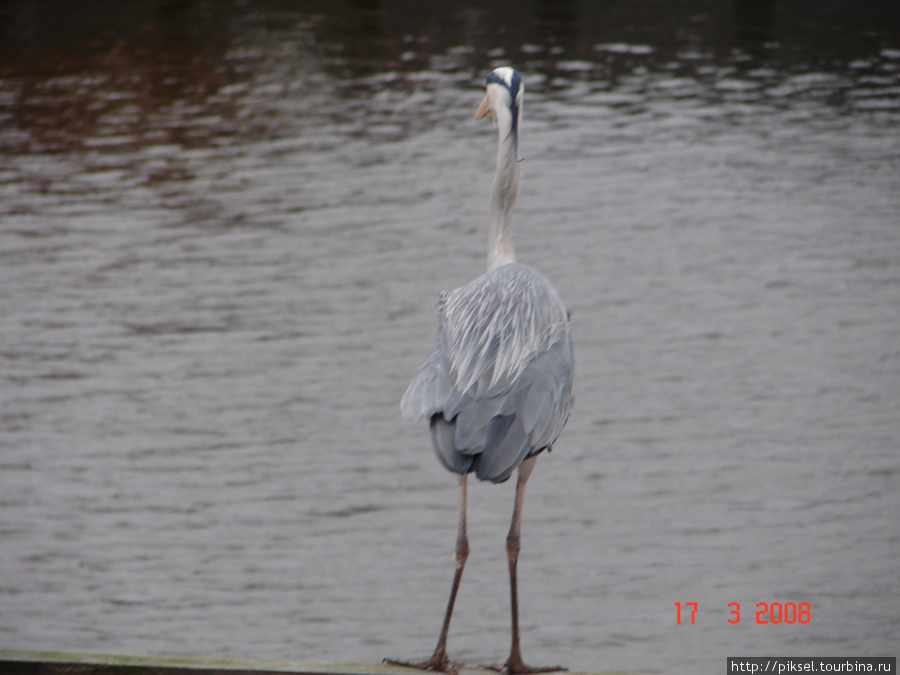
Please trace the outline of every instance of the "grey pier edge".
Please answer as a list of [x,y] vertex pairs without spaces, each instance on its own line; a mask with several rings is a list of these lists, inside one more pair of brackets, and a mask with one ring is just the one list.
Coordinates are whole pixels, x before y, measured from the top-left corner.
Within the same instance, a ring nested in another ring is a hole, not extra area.
[[[42,651],[0,650],[0,674],[5,675],[263,675],[279,673],[293,673],[299,675],[410,675],[421,671],[404,667],[384,664],[334,663],[285,660],[209,658],[185,656],[138,656]],[[481,667],[470,667],[462,665],[458,674],[495,675],[495,671]],[[569,675],[586,675],[578,672]]]

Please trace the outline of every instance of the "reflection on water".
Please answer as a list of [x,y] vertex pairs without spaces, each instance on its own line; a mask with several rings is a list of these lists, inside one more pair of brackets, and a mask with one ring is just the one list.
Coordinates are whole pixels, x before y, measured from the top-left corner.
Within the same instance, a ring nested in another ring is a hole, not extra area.
[[[572,310],[578,369],[575,412],[553,455],[542,460],[529,489],[521,566],[523,645],[528,660],[586,670],[714,672],[733,654],[882,655],[898,643],[900,286],[898,166],[900,107],[900,12],[893,3],[701,2],[673,3],[156,2],[0,4],[0,595],[0,647],[367,661],[424,654],[433,646],[451,575],[456,485],[432,457],[424,429],[400,421],[396,403],[434,336],[433,300],[481,272],[493,135],[472,119],[484,73],[512,61],[526,74],[525,173],[517,220],[518,254],[552,279]],[[450,642],[452,656],[474,663],[502,658],[508,641],[504,547],[512,488],[473,486],[469,559]],[[755,625],[756,602],[811,603],[810,624]],[[674,602],[700,602],[697,626],[675,625]],[[742,624],[729,624],[731,602],[742,603]]]

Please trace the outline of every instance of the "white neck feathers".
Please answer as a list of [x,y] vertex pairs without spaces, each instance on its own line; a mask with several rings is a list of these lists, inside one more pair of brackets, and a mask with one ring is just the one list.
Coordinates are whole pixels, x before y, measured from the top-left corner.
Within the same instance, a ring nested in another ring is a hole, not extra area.
[[518,194],[520,174],[520,169],[517,159],[517,130],[509,124],[498,123],[499,141],[496,172],[492,183],[490,199],[490,220],[488,232],[488,270],[515,261],[515,255],[512,238],[512,210]]

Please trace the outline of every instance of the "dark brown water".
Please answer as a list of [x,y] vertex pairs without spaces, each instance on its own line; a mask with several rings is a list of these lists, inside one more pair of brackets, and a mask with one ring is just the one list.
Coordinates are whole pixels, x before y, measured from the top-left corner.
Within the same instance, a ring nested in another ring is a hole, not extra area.
[[[516,217],[517,253],[552,279],[572,312],[577,364],[576,409],[553,454],[542,458],[528,487],[520,569],[523,645],[526,660],[588,670],[722,673],[727,655],[894,655],[900,640],[900,15],[895,3],[684,2],[522,3],[48,2],[0,6],[0,648],[362,661],[426,655],[434,645],[452,574],[456,487],[432,455],[424,427],[401,421],[396,404],[432,342],[436,296],[484,270],[487,197],[497,141],[488,124],[473,121],[483,77],[493,66],[513,62],[525,76],[524,180]],[[470,556],[450,637],[450,655],[470,663],[503,660],[509,645],[505,543],[513,486],[474,485],[470,492]],[[760,602],[810,604],[810,622],[756,624]],[[696,624],[676,624],[676,603],[699,602]],[[741,603],[741,623],[730,625],[731,603]]]

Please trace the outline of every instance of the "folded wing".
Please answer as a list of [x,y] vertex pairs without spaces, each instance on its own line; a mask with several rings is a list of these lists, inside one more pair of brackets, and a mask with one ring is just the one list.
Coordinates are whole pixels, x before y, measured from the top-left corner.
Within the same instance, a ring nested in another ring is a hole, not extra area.
[[573,356],[566,309],[551,285],[543,277],[526,266],[514,262],[497,268],[461,288],[444,294],[438,304],[439,327],[432,354],[416,374],[400,404],[404,415],[415,419],[430,418],[432,443],[440,461],[450,470],[459,473],[474,471],[479,478],[496,482],[505,481],[522,460],[552,445],[564,426],[572,403]]

